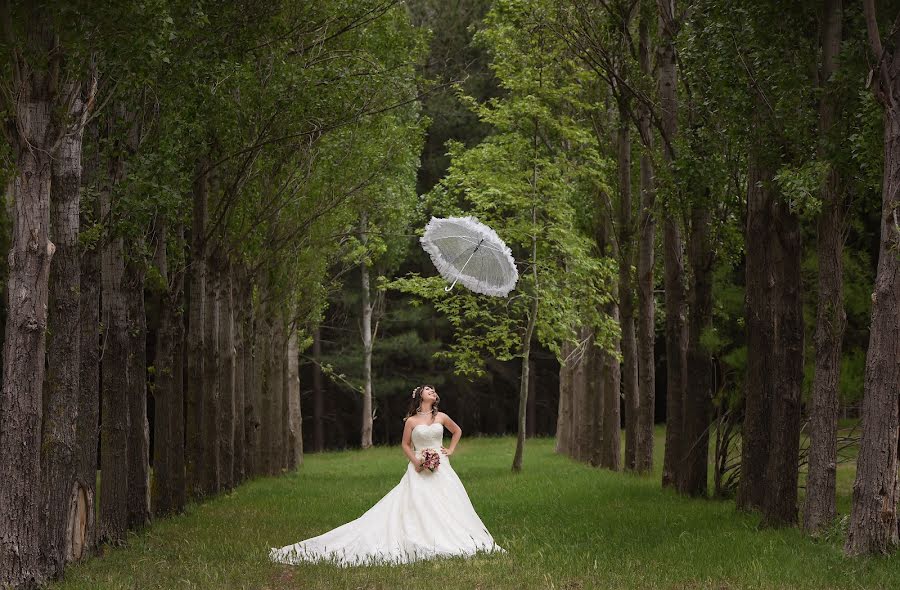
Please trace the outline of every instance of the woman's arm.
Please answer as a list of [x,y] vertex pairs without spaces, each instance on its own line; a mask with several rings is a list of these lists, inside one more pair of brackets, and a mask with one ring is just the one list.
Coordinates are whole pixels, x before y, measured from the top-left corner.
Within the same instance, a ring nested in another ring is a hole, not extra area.
[[448,456],[452,455],[462,435],[462,430],[447,414],[439,413],[438,417],[442,418],[442,424],[453,435],[449,447],[443,449],[443,452]]
[[411,446],[411,434],[413,426],[410,420],[406,420],[402,437],[401,446],[405,454],[418,472],[423,471],[422,463],[416,456]]

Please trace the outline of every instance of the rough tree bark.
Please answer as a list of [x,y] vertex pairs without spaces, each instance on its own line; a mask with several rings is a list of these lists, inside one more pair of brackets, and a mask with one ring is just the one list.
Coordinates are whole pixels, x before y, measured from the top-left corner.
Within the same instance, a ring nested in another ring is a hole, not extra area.
[[204,156],[199,158],[195,168],[196,173],[192,191],[193,205],[191,228],[190,267],[188,290],[188,322],[186,339],[187,371],[185,386],[185,443],[186,477],[189,498],[201,497],[201,468],[203,461],[201,430],[201,419],[203,407],[204,363],[204,326],[206,310],[206,258],[204,241],[208,204],[209,182],[207,170],[208,158]]
[[[539,291],[537,261],[537,235],[532,235],[532,247],[531,260],[533,272],[533,284],[532,303],[523,340],[523,350],[520,381],[519,403],[517,419],[517,443],[511,470],[516,473],[521,471],[523,463],[524,448],[526,429],[527,405],[531,344],[537,320],[539,297]],[[537,213],[536,206],[532,206],[532,222],[536,227],[537,221]],[[532,176],[532,186],[536,191],[536,167]]]
[[283,448],[283,430],[282,417],[283,395],[283,379],[282,368],[284,333],[283,324],[279,311],[273,311],[271,319],[272,328],[270,336],[268,362],[268,375],[267,379],[268,393],[270,398],[268,420],[263,422],[268,444],[266,450],[268,462],[268,475],[274,475],[279,474],[282,466]]
[[869,344],[867,352],[862,416],[863,430],[858,458],[856,479],[854,484],[850,525],[844,550],[849,555],[886,554],[896,549],[900,541],[898,537],[898,442],[900,394],[900,268],[900,132],[900,59],[897,53],[900,42],[900,29],[893,27],[886,48],[882,47],[873,0],[863,0],[870,45],[878,65],[876,93],[884,108],[884,168],[882,194],[881,231],[878,266],[873,294]]
[[[666,396],[666,435],[663,466],[662,483],[664,487],[675,487],[683,455],[682,427],[686,381],[685,294],[683,279],[684,273],[682,238],[678,222],[672,215],[666,215],[663,232],[664,284],[665,291],[667,387]],[[672,167],[674,160],[673,144],[677,131],[678,96],[677,91],[677,61],[674,41],[679,27],[675,0],[656,0],[659,16],[658,77],[657,82],[660,99],[660,115],[663,140],[663,157],[667,166]]]
[[[183,510],[186,498],[184,466],[183,357],[183,326],[179,305],[182,295],[183,273],[177,271],[170,276],[167,257],[167,239],[168,229],[166,221],[162,220],[160,224],[156,254],[156,264],[164,289],[159,298],[160,318],[156,339],[155,380],[153,393],[155,413],[154,418],[154,457],[153,512],[156,517]],[[181,231],[178,227],[175,235],[180,235]]]
[[566,341],[561,344],[561,352],[564,362],[560,363],[559,376],[559,397],[555,452],[560,454],[571,455],[572,451],[573,415],[572,362],[570,358],[573,350],[573,345]]
[[776,239],[780,246],[771,245],[781,256],[775,260],[775,284],[778,289],[774,303],[774,323],[772,330],[777,338],[768,345],[775,355],[774,370],[769,376],[773,381],[769,389],[772,393],[770,445],[770,454],[766,472],[767,493],[763,508],[763,525],[768,526],[796,525],[798,517],[799,441],[800,440],[804,329],[801,293],[801,238],[799,220],[790,210],[787,199],[782,195],[776,195],[777,203],[774,209],[772,221],[778,232]]
[[709,233],[711,200],[707,193],[705,202],[696,203],[692,206],[688,249],[691,268],[690,311],[688,328],[687,373],[690,387],[683,391],[680,428],[681,456],[676,475],[678,491],[693,496],[703,496],[707,495],[709,434],[714,386],[711,357],[702,344],[702,335],[712,324],[712,278],[714,255]]
[[[102,322],[104,329],[104,342],[101,369],[101,459],[102,499],[100,506],[99,541],[117,544],[124,541],[128,523],[128,459],[129,425],[128,384],[130,365],[128,357],[127,312],[124,281],[125,270],[124,253],[124,240],[121,234],[114,232],[106,238],[102,256]],[[109,177],[101,191],[101,213],[104,220],[114,219],[112,192],[125,176],[124,162],[120,156],[110,160]],[[116,106],[115,119],[119,122],[126,120],[124,108],[121,104]],[[115,227],[114,221],[109,227]]]
[[[78,462],[76,476],[85,492],[85,505],[81,533],[74,536],[72,558],[78,560],[93,552],[96,544],[96,494],[99,430],[100,398],[100,270],[101,246],[97,243],[89,245],[82,251],[80,261],[80,286],[79,290],[80,326],[79,332],[80,348],[78,419],[76,427]],[[91,148],[85,155],[82,179],[83,185],[95,189],[99,162],[99,129],[95,122],[87,127]],[[97,223],[100,218],[99,200],[94,195],[88,203],[82,196],[82,227]],[[85,193],[96,195],[96,190]]]
[[259,408],[259,467],[262,474],[271,475],[275,473],[275,468],[271,440],[275,433],[272,431],[273,417],[275,413],[274,404],[274,385],[271,377],[273,372],[274,356],[273,338],[274,326],[268,311],[268,305],[266,299],[268,295],[267,289],[263,287],[260,294],[260,302],[257,311],[256,323],[257,327],[257,346],[256,351],[259,375],[257,379],[259,390],[258,404]]
[[300,398],[299,355],[298,337],[295,330],[291,330],[287,348],[287,372],[288,382],[286,388],[286,395],[288,396],[289,422],[288,469],[293,470],[302,465],[303,455],[302,420]]
[[272,434],[270,430],[272,407],[272,393],[269,381],[269,368],[273,351],[272,346],[272,325],[268,316],[267,293],[265,286],[260,285],[260,300],[254,311],[255,316],[254,323],[255,340],[254,345],[254,411],[255,417],[252,433],[252,441],[256,448],[255,458],[257,474],[271,474],[274,470],[271,464],[271,459],[269,438]]
[[281,407],[279,424],[281,436],[280,445],[280,464],[282,471],[286,471],[289,467],[291,459],[291,421],[289,393],[290,395],[289,380],[288,351],[290,326],[287,319],[283,320],[284,330],[279,348],[279,361],[281,380],[280,386],[281,396]]
[[[638,265],[637,270],[638,314],[637,342],[638,350],[638,413],[636,421],[635,456],[634,470],[642,474],[652,470],[653,455],[655,407],[655,361],[654,357],[655,327],[654,277],[655,221],[654,211],[656,192],[652,158],[653,142],[649,106],[641,104],[639,110],[639,129],[643,148],[640,157],[640,184],[641,202]],[[646,76],[652,75],[650,59],[651,50],[648,18],[642,17],[639,24],[639,54],[642,73]]]
[[[602,402],[601,416],[602,414],[599,466],[615,471],[621,471],[621,394],[620,364],[616,355],[618,348],[611,352],[600,351],[599,358],[603,364]],[[618,319],[618,307],[612,302],[605,311],[614,321]]]
[[537,373],[534,359],[532,356],[531,363],[531,367],[529,367],[529,391],[527,408],[526,431],[527,438],[532,438],[536,436],[537,413]]
[[323,377],[321,369],[321,349],[320,330],[317,326],[313,332],[313,427],[313,449],[317,452],[324,450],[324,390]]
[[128,526],[132,529],[144,526],[150,522],[149,448],[149,426],[147,412],[147,369],[146,344],[147,326],[144,299],[144,272],[137,262],[132,262],[127,265],[125,276],[128,352],[128,402],[129,420],[128,443]]
[[[52,113],[59,62],[52,56],[44,66],[25,63],[18,51],[11,56],[18,62],[14,82],[17,93],[15,105],[9,105],[14,124],[10,139],[16,164],[12,212],[12,236],[8,255],[7,310],[3,356],[2,392],[0,400],[0,523],[0,585],[27,588],[43,583],[39,561],[40,529],[40,493],[31,493],[41,488],[40,455],[42,407],[50,265],[55,248],[49,239],[52,148],[57,139]],[[27,45],[39,56],[51,56],[56,45],[50,17],[36,9],[30,13],[26,27]],[[11,19],[9,4],[4,4],[2,18]],[[5,26],[4,41],[12,44],[11,33]]]
[[605,372],[607,368],[605,364],[604,352],[596,346],[592,346],[589,352],[591,357],[589,363],[591,370],[589,377],[589,385],[591,392],[590,416],[591,424],[591,446],[588,461],[591,466],[600,466],[602,462],[603,424],[604,397],[605,393],[606,377]]
[[761,509],[766,493],[765,470],[769,453],[769,441],[771,405],[771,379],[766,376],[773,370],[773,356],[769,349],[774,341],[772,311],[767,292],[767,285],[773,260],[768,259],[768,244],[772,239],[771,219],[768,210],[772,198],[769,194],[773,172],[761,162],[758,155],[751,151],[748,172],[748,209],[745,239],[746,267],[746,309],[747,371],[742,432],[741,476],[736,499],[737,507],[744,509]]
[[790,210],[787,201],[773,187],[772,154],[761,135],[765,133],[764,125],[757,125],[757,137],[750,154],[746,240],[746,324],[748,351],[741,471],[742,475],[737,500],[740,508],[761,508],[766,526],[780,526],[796,522],[800,411],[803,351],[803,328],[800,295],[800,236],[798,220]]
[[[809,425],[810,437],[808,471],[803,518],[804,529],[811,534],[819,534],[831,524],[836,515],[835,497],[837,452],[838,402],[842,340],[846,321],[843,298],[842,246],[843,226],[840,181],[837,172],[833,167],[822,189],[822,206],[817,229],[817,256],[819,261],[817,314],[815,340],[815,364]],[[836,111],[835,98],[829,90],[829,81],[837,68],[837,59],[842,37],[842,0],[824,0],[824,26],[822,31],[821,44],[823,50],[819,86],[824,90],[819,106],[820,157],[829,157],[824,148],[834,122]]]
[[[202,493],[207,496],[217,493],[221,488],[221,468],[219,423],[221,410],[220,403],[219,364],[221,362],[218,325],[219,326],[221,308],[218,295],[221,283],[220,269],[207,257],[207,269],[204,312],[203,386],[202,393],[201,433],[202,463],[200,467],[201,475]],[[210,252],[216,249],[212,246]]]
[[259,340],[257,332],[256,310],[254,308],[249,284],[244,284],[241,290],[241,297],[242,305],[245,311],[244,322],[245,345],[244,350],[244,405],[243,409],[244,417],[244,471],[246,479],[260,474],[259,449],[259,409],[260,375],[258,358],[259,354]]
[[[372,354],[373,346],[372,321],[372,307],[370,299],[369,270],[368,265],[364,259],[360,265],[362,302],[362,323],[361,327],[363,346],[363,366],[364,380],[361,430],[361,444],[364,449],[372,446],[372,432],[373,428],[372,411]],[[363,210],[360,223],[360,240],[364,249],[368,241],[367,212]]]
[[69,118],[77,127],[66,132],[52,165],[51,180],[51,239],[57,248],[50,266],[47,355],[48,359],[44,396],[45,403],[41,460],[42,478],[42,559],[47,577],[56,577],[62,573],[68,555],[72,555],[73,534],[83,535],[82,528],[76,526],[77,511],[86,507],[87,494],[76,478],[77,462],[76,429],[71,426],[77,422],[80,374],[79,299],[72,295],[79,292],[80,276],[78,245],[82,139],[83,131],[80,121],[84,105],[80,96],[80,84],[73,84],[69,91],[76,97]]
[[240,284],[242,273],[236,272],[233,278],[231,295],[232,299],[233,326],[235,343],[234,376],[235,395],[234,400],[234,418],[233,439],[234,443],[233,480],[236,486],[245,479],[245,426],[244,422],[245,394],[246,348],[247,345],[245,327],[246,306],[242,305]]
[[[621,468],[620,430],[621,424],[621,370],[617,355],[619,351],[619,343],[616,343],[614,350],[610,352],[597,349],[595,353],[597,366],[594,372],[601,372],[599,420],[598,426],[599,432],[597,465],[618,472]],[[611,221],[607,215],[601,213],[598,225],[597,242],[600,252],[615,259],[618,255],[618,248],[613,233]],[[613,301],[604,306],[604,313],[614,321],[619,321],[619,306]]]
[[591,422],[593,415],[591,411],[590,396],[590,350],[591,344],[589,330],[584,327],[579,327],[576,332],[579,342],[574,355],[572,384],[573,396],[573,411],[574,447],[570,456],[579,461],[586,461],[590,459],[591,443]]
[[635,470],[637,424],[638,380],[637,343],[635,334],[633,269],[634,263],[634,227],[632,219],[630,114],[625,99],[619,99],[619,126],[617,136],[617,152],[619,195],[618,213],[619,223],[619,304],[622,335],[621,340],[621,348],[623,359],[621,374],[624,402],[625,434],[625,469]]
[[232,274],[228,264],[220,262],[220,278],[218,282],[217,297],[219,301],[218,342],[218,364],[219,406],[220,410],[218,430],[220,469],[220,483],[223,490],[231,490],[235,485],[233,473],[234,469],[235,392],[234,317],[232,294]]

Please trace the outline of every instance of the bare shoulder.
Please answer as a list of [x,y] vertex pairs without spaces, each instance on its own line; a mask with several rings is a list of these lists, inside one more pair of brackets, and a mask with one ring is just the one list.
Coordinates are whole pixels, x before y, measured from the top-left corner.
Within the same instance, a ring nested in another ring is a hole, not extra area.
[[446,413],[438,411],[435,416],[435,421],[440,423],[445,424],[453,421]]

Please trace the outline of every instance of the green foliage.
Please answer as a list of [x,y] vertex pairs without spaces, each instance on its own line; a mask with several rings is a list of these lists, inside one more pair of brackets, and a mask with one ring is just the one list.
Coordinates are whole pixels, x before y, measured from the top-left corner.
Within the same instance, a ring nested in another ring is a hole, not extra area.
[[777,172],[774,179],[782,193],[790,199],[792,209],[800,215],[815,220],[821,212],[821,192],[830,172],[830,164],[826,161],[809,160],[797,166],[786,166]]
[[459,288],[445,294],[442,279],[412,276],[392,282],[391,286],[427,299],[448,318],[455,331],[455,340],[441,356],[453,361],[458,374],[483,375],[485,357],[507,360],[521,353],[531,298],[538,298],[536,333],[539,342],[559,356],[563,340],[575,341],[575,328],[581,324],[596,329],[598,344],[609,347],[618,332],[615,324],[599,310],[608,300],[616,269],[613,261],[598,257],[580,216],[592,201],[589,197],[606,188],[606,174],[609,169],[589,122],[593,104],[585,86],[586,72],[542,23],[550,6],[546,1],[494,3],[475,39],[491,56],[490,66],[505,94],[481,103],[473,97],[459,96],[492,132],[476,146],[449,143],[450,166],[445,176],[426,197],[426,207],[434,216],[473,215],[496,230],[522,266],[516,293],[508,301],[476,295]]
[[[444,382],[441,371],[436,371],[433,357],[440,347],[440,342],[432,339],[426,328],[430,319],[430,312],[427,308],[403,305],[401,301],[396,303],[382,314],[378,321],[377,339],[373,348],[373,390],[376,412],[380,405],[380,401],[409,395],[410,384],[429,383],[439,388]],[[345,330],[350,333],[333,343],[322,356],[325,373],[341,389],[361,396],[364,384],[363,367],[363,348],[356,319],[359,307],[359,295],[355,285],[349,285],[342,291],[340,300],[332,301],[331,317],[347,317],[349,321],[341,325],[331,326],[329,332],[339,334]]]

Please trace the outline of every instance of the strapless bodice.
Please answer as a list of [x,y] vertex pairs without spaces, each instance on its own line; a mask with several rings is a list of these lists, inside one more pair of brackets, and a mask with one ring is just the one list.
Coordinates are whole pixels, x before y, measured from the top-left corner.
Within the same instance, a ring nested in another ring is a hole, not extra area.
[[442,445],[443,433],[443,425],[435,422],[429,425],[421,424],[414,427],[411,435],[413,446],[417,451],[429,448],[440,449]]

